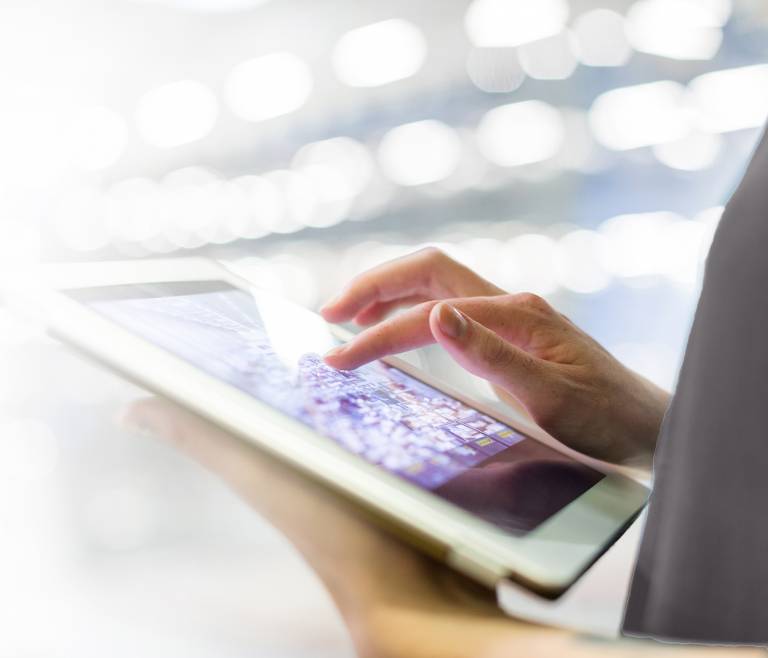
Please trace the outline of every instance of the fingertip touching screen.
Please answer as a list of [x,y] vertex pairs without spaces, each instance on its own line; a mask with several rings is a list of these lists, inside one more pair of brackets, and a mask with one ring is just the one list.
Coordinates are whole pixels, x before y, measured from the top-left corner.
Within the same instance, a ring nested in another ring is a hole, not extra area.
[[482,518],[516,537],[531,531],[600,481],[604,476],[391,365],[378,360],[352,371],[338,371],[324,364],[320,355],[338,343],[322,320],[314,314],[265,292],[241,290],[219,281],[120,285],[71,291],[66,294],[132,332],[317,431],[319,440],[332,440],[351,453]]

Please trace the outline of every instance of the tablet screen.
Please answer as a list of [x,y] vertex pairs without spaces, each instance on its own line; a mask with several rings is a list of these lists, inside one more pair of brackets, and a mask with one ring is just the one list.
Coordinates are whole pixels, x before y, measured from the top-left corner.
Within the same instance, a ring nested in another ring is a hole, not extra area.
[[604,475],[581,464],[380,360],[353,371],[339,371],[325,365],[320,355],[335,342],[324,323],[313,314],[264,293],[246,292],[219,281],[125,285],[74,291],[68,293],[120,325],[310,427],[360,457],[479,516],[510,533],[520,535],[530,531],[599,482]]

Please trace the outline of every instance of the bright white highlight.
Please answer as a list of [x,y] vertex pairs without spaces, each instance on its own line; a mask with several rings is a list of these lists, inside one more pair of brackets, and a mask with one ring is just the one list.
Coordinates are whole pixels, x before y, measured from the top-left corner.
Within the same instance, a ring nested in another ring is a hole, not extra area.
[[702,75],[692,80],[689,86],[692,104],[698,114],[702,129],[717,132],[725,132],[762,126],[768,115],[768,65],[764,64],[717,71]]
[[341,37],[333,52],[333,64],[337,77],[344,83],[354,87],[375,87],[410,77],[419,71],[426,57],[427,45],[423,34],[419,28],[407,21],[400,19],[391,19],[351,30]]
[[144,3],[164,5],[185,11],[205,14],[209,14],[237,12],[249,10],[266,3],[270,0],[137,0]]
[[574,71],[578,63],[574,54],[572,37],[568,31],[563,31],[558,34],[520,46],[519,51],[520,63],[524,71],[532,78],[546,80],[559,80],[568,78]]
[[206,136],[212,131],[218,116],[218,103],[212,91],[200,82],[189,80],[185,80],[164,85],[148,92],[140,99],[136,112],[136,121],[137,127],[144,140],[151,145],[161,148],[171,148],[196,141]]
[[537,0],[533,2],[524,2],[520,0],[474,0],[467,12],[465,19],[466,29],[471,42],[477,47],[513,47],[557,34],[564,28],[569,12],[568,4],[563,0]]
[[518,166],[546,160],[554,156],[562,146],[565,134],[564,123],[561,113],[555,108],[541,101],[532,100],[497,107],[489,111],[480,122],[477,135],[479,147],[484,156],[491,161],[502,166]]
[[559,287],[556,271],[557,250],[555,241],[546,236],[538,234],[525,234],[511,240],[501,251],[500,258],[505,263],[503,275],[506,285],[514,290],[531,292],[543,295],[554,293]]
[[231,110],[239,117],[248,121],[258,122],[294,112],[304,105],[310,96],[313,86],[312,74],[307,64],[295,54],[280,52],[245,61],[234,67],[227,78],[226,87],[226,97]]
[[623,15],[608,9],[595,9],[578,16],[573,25],[572,30],[577,46],[577,54],[580,61],[587,66],[600,67],[613,67],[625,65],[633,53],[625,32],[625,21]]
[[435,182],[446,178],[452,174],[458,166],[462,148],[460,139],[455,130],[442,122],[430,120],[402,125],[391,130],[384,136],[379,148],[379,160],[383,171],[392,181],[405,186],[412,186]]
[[606,147],[615,150],[625,150],[683,139],[689,133],[690,119],[686,106],[686,90],[682,85],[671,81],[660,81],[646,84],[615,89],[604,93],[597,98],[591,107],[589,115],[591,127],[597,140]]
[[670,255],[674,256],[671,260],[683,259],[683,255],[671,254],[670,250],[665,248],[665,232],[668,227],[677,222],[683,221],[682,216],[669,212],[655,212],[616,216],[606,221],[600,227],[600,232],[607,241],[608,246],[605,252],[604,263],[607,270],[617,276],[628,278],[648,277],[664,274],[670,267]]
[[38,420],[29,419],[3,420],[0,427],[3,439],[0,443],[0,462],[4,481],[20,481],[38,485],[53,473],[58,463],[59,451],[57,438],[49,426]]
[[370,152],[362,143],[347,137],[338,137],[308,144],[298,151],[293,160],[292,166],[299,171],[316,173],[323,172],[320,178],[328,183],[328,193],[337,199],[351,198],[361,193],[368,185],[372,179],[375,165]]
[[94,171],[105,169],[116,163],[123,153],[127,142],[127,124],[122,116],[109,108],[99,106],[84,109],[75,115],[71,131],[72,142],[71,146],[74,164],[83,170]]
[[722,32],[720,27],[723,23],[724,9],[715,5],[723,3],[703,2],[696,0],[639,0],[630,9],[627,15],[627,34],[632,45],[639,51],[674,59],[687,60],[704,60],[713,58],[719,50],[722,40]]
[[267,173],[264,178],[276,186],[281,196],[285,212],[282,221],[274,226],[272,230],[277,233],[291,233],[311,224],[318,207],[319,200],[316,187],[308,177],[299,172],[287,170],[278,170]]
[[243,232],[243,237],[254,237],[273,232],[280,226],[286,209],[280,188],[273,182],[263,177],[252,175],[235,178],[231,184],[242,193],[242,200],[251,211],[251,223],[247,232]]
[[657,145],[653,147],[654,154],[660,162],[672,168],[687,171],[695,171],[708,168],[714,163],[721,149],[723,138],[717,134],[695,131],[680,139],[675,141]]
[[603,265],[603,256],[606,249],[605,239],[598,232],[587,230],[577,230],[566,234],[558,241],[555,258],[555,269],[558,281],[562,287],[577,293],[588,294],[597,292],[608,286],[611,280],[611,275],[605,269]]
[[516,51],[509,48],[473,48],[467,60],[467,73],[474,84],[483,91],[490,93],[508,93],[519,88],[526,76],[520,65]]

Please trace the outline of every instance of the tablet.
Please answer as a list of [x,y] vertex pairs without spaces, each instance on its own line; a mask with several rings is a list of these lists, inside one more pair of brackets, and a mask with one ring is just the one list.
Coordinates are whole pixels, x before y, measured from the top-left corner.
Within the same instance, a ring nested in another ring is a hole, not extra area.
[[325,366],[320,356],[348,336],[313,313],[240,278],[214,262],[197,258],[49,266],[9,292],[13,298],[43,319],[52,334],[149,389],[174,400],[343,495],[415,546],[481,583],[491,587],[508,577],[545,597],[558,597],[623,531],[645,504],[648,489],[627,478],[598,468],[526,434],[512,420],[463,395],[396,358],[386,358],[348,372]]

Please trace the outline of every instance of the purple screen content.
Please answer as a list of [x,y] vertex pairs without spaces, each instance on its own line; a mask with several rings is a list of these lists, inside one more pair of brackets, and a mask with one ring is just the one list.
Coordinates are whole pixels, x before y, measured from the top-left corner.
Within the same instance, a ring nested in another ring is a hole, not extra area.
[[316,430],[352,453],[420,487],[425,488],[516,535],[532,529],[598,482],[602,475],[525,436],[498,421],[383,362],[373,362],[354,371],[337,371],[325,365],[317,353],[302,354],[293,367],[277,354],[253,296],[233,288],[186,294],[166,294],[174,284],[158,284],[151,286],[120,286],[121,295],[89,301],[96,310],[133,332]]

